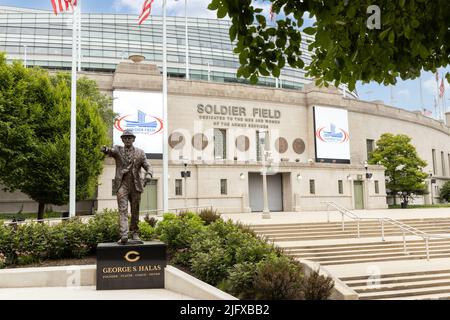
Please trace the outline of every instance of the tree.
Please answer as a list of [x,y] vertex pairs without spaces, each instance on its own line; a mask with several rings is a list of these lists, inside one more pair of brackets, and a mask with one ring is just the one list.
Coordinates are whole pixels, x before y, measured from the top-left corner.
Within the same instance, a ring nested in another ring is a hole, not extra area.
[[[328,86],[332,81],[336,86],[342,83],[348,84],[350,91],[355,88],[356,81],[368,82],[373,81],[387,85],[396,83],[396,78],[400,76],[403,80],[417,78],[422,70],[435,72],[437,68],[447,66],[450,61],[450,0],[430,0],[400,1],[384,0],[375,1],[329,0],[324,1],[312,0],[270,0],[273,12],[281,15],[275,23],[268,23],[262,9],[254,6],[257,1],[245,0],[212,0],[208,8],[217,11],[217,18],[230,17],[232,24],[229,31],[231,41],[236,41],[235,53],[239,55],[241,66],[237,73],[238,77],[250,78],[251,82],[256,83],[260,75],[279,77],[280,71],[287,63],[292,67],[305,69],[308,77],[316,78],[316,84]],[[306,66],[301,56],[302,52],[301,41],[304,36],[300,31],[304,23],[304,17],[308,14],[317,21],[311,26],[303,28],[303,32],[314,37],[309,42],[308,50],[313,51],[311,63]],[[378,26],[373,23],[377,18],[382,23]],[[450,73],[446,76],[450,83]]]
[[444,201],[450,202],[450,181],[448,181],[441,187],[440,192],[440,199]]
[[[37,68],[25,68],[18,62],[8,65],[4,54],[0,54],[0,182],[4,187],[4,191],[20,190],[39,204],[38,219],[43,218],[45,204],[63,205],[68,203],[69,196],[70,140],[70,77],[65,74],[49,75],[47,71]],[[108,144],[109,139],[107,121],[112,122],[113,113],[107,109],[109,100],[100,94],[94,81],[83,78],[77,81],[77,86],[80,90],[77,99],[77,186],[76,190],[77,200],[83,200],[93,196],[103,164],[103,155],[100,150],[101,145]]]
[[394,204],[396,204],[396,196],[399,192],[403,198],[403,202],[407,203],[412,194],[422,194],[427,190],[424,181],[428,175],[423,172],[423,168],[428,164],[419,157],[414,146],[411,143],[411,138],[404,134],[394,135],[390,133],[384,133],[377,142],[377,147],[371,154],[370,164],[378,164],[383,165],[386,169],[385,173],[387,180],[386,187],[394,198]]

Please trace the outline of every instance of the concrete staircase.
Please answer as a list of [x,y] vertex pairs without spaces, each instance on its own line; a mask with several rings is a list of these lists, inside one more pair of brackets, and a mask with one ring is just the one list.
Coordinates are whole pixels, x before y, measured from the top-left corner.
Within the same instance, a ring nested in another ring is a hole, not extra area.
[[415,299],[450,299],[450,269],[446,270],[437,270],[405,273],[385,274],[381,275],[380,280],[369,279],[365,276],[344,277],[340,278],[345,284],[357,292],[361,300],[372,300],[376,299],[391,300],[395,300],[402,299],[406,300]]
[[[283,241],[335,239],[355,238],[357,235],[357,224],[353,221],[346,221],[344,230],[342,230],[342,226],[340,222],[321,223],[301,223],[293,224],[261,225],[253,226],[253,230],[258,234],[263,235],[272,241],[278,242]],[[411,219],[402,220],[400,221],[427,233],[450,233],[450,218],[439,218],[437,219]],[[360,238],[375,237],[381,237],[381,225],[377,220],[371,221],[360,221]],[[392,225],[385,223],[384,228],[384,232],[385,236],[401,236],[403,231]]]
[[[346,285],[358,293],[360,299],[450,299],[450,264],[442,266],[435,266],[430,270],[426,254],[425,241],[417,237],[412,237],[407,233],[406,249],[405,253],[402,238],[403,232],[395,226],[385,223],[384,228],[385,241],[381,241],[381,226],[379,220],[362,220],[360,224],[360,239],[357,238],[357,225],[355,221],[346,221],[344,231],[340,222],[332,222],[252,225],[252,228],[257,234],[266,238],[284,249],[286,253],[300,259],[310,260],[319,263],[333,273],[333,267],[337,270],[347,270],[342,277],[337,275]],[[450,218],[431,218],[427,219],[402,219],[401,222],[430,234],[450,234]],[[430,259],[450,259],[450,239],[429,239]],[[383,272],[374,284],[368,277],[365,267],[371,266],[383,267]],[[408,266],[407,271],[397,268],[401,264]],[[348,270],[359,270],[350,274]]]

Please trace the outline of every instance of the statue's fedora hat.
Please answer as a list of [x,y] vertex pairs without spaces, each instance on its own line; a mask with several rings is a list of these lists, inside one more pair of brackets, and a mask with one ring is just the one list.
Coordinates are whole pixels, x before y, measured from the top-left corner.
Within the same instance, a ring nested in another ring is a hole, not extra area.
[[134,135],[132,130],[127,129],[125,130],[124,130],[122,135],[120,136],[122,137],[131,136],[135,138],[137,137]]

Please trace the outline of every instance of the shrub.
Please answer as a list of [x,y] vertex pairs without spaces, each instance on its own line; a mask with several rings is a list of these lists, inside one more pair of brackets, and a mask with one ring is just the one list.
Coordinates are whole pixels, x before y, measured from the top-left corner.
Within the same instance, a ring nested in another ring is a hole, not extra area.
[[177,217],[175,214],[168,213],[163,216],[163,220],[159,222],[156,228],[156,233],[160,236],[160,240],[164,242],[168,245],[170,250],[174,250],[182,248],[190,248],[195,235],[202,232],[204,229],[203,222],[198,215],[191,213],[187,213]]
[[320,275],[318,271],[312,271],[311,274],[303,279],[303,284],[302,284],[305,300],[327,300],[330,296],[334,287],[334,282],[331,278],[321,275]]
[[218,286],[222,290],[227,292],[239,299],[255,299],[256,294],[254,284],[255,279],[257,272],[257,267],[256,263],[246,262],[236,264],[229,269],[227,279],[221,282]]
[[209,225],[218,220],[221,219],[220,215],[217,210],[207,209],[201,209],[199,213],[200,218],[204,221],[205,225]]
[[303,299],[302,285],[303,275],[303,268],[296,262],[286,257],[277,257],[277,258],[265,260],[258,264],[257,274],[254,280],[254,285],[257,299],[270,300],[290,300]]
[[50,228],[47,224],[41,223],[30,223],[26,224],[21,224],[16,227],[12,234],[12,238],[10,240],[12,244],[15,255],[13,263],[22,264],[27,264],[37,262],[44,258],[48,255],[48,250],[47,241],[49,237]]
[[450,181],[448,181],[441,187],[440,192],[440,199],[444,201],[450,202]]
[[46,244],[47,246],[47,257],[52,259],[61,258],[73,258],[71,257],[80,258],[86,256],[91,251],[91,247],[89,244],[89,227],[79,219],[74,219],[62,222],[49,228],[48,236]]
[[209,252],[200,252],[194,253],[191,262],[191,269],[195,276],[204,281],[214,286],[225,279],[228,273],[228,270],[231,266],[231,259],[230,255],[219,246],[215,246],[210,248]]
[[16,262],[16,258],[15,249],[13,244],[14,230],[11,226],[4,225],[3,222],[0,222],[0,252],[3,256],[2,261],[4,261],[4,264],[7,265],[12,264]]
[[109,210],[105,209],[103,212],[95,214],[88,222],[88,245],[92,248],[91,251],[94,251],[98,243],[110,242],[114,242],[118,240],[120,236],[119,227],[119,214],[117,210]]
[[152,227],[155,228],[157,223],[158,223],[158,221],[155,217],[151,217],[147,214],[144,219],[144,221]]
[[140,238],[144,241],[149,241],[153,239],[155,235],[155,231],[153,227],[148,223],[144,222],[140,221],[142,222],[139,222],[139,234]]

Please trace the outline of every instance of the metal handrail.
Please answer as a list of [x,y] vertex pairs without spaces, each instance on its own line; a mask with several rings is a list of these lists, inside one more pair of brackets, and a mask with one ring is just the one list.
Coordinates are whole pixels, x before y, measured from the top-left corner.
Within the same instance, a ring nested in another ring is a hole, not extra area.
[[378,220],[381,225],[381,233],[382,241],[385,241],[384,232],[384,223],[386,222],[400,229],[403,233],[403,241],[404,253],[407,254],[406,239],[406,234],[407,232],[416,236],[421,237],[425,241],[427,261],[430,259],[429,246],[429,239],[431,238],[450,239],[450,235],[437,234],[433,234],[427,233],[414,227],[389,217],[375,218],[365,217],[361,217],[355,213],[349,210],[338,205],[334,202],[330,201],[323,201],[327,206],[327,222],[330,223],[329,212],[329,206],[333,207],[342,214],[342,231],[346,230],[345,229],[345,222],[344,215],[351,219],[356,220],[357,224],[357,237],[360,238],[360,220]]

